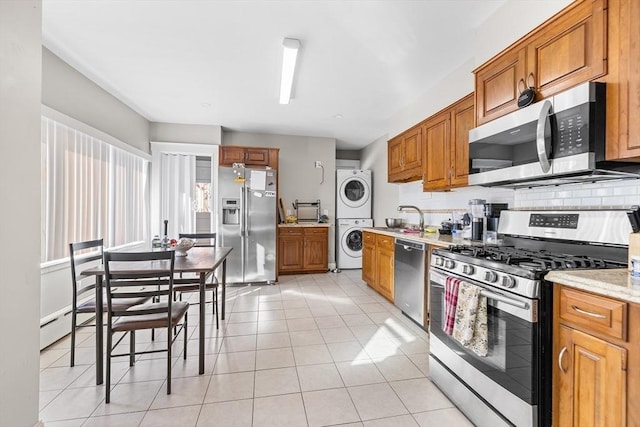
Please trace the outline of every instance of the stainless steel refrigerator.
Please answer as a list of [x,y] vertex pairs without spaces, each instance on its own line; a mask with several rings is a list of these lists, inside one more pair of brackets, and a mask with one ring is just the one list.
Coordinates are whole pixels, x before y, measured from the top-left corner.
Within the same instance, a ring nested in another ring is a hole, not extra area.
[[239,165],[235,167],[220,166],[218,170],[218,236],[219,246],[234,247],[227,259],[227,283],[253,283],[274,282],[276,278],[276,200],[277,171],[263,168],[245,168]]

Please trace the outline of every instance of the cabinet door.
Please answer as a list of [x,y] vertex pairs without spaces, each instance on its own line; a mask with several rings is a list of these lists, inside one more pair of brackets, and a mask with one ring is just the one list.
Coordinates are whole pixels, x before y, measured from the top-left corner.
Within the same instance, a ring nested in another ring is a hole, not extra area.
[[607,27],[605,5],[605,0],[585,0],[546,25],[543,31],[527,44],[527,75],[532,74],[538,91],[538,97],[545,98],[583,82],[590,81],[605,74],[607,70]]
[[269,166],[269,148],[246,148],[245,155],[245,162],[247,165],[262,166]]
[[556,394],[557,404],[554,414],[554,424],[560,427],[569,426],[582,426],[624,427],[626,423],[626,350],[584,333],[561,325],[559,329],[559,336],[555,354],[557,364],[554,370],[554,376],[557,380]]
[[305,229],[304,246],[304,270],[313,270],[326,271],[328,268],[328,232],[326,228],[310,228]]
[[474,126],[475,119],[474,102],[473,94],[470,94],[457,104],[454,107],[451,114],[451,131],[450,154],[451,173],[450,188],[459,187],[464,187],[468,185],[469,162],[469,132]]
[[403,169],[411,176],[409,178],[417,177],[419,179],[421,176],[422,150],[421,129],[419,126],[404,133],[403,139],[402,156]]
[[370,286],[375,289],[375,272],[376,274],[375,265],[376,262],[375,257],[376,253],[375,238],[375,234],[369,232],[363,231],[362,269],[362,280]]
[[376,283],[377,285],[376,290],[391,302],[394,300],[394,251],[384,250],[377,249],[376,258]]
[[638,65],[640,61],[640,26],[637,21],[640,17],[640,3],[636,0],[609,1],[608,10],[609,20],[608,43],[608,72],[604,80],[607,84],[606,130],[607,134],[606,160],[619,160],[640,161],[640,69]]
[[283,234],[281,233],[278,240],[279,244],[279,248],[278,257],[279,271],[287,272],[288,271],[299,271],[303,269],[303,255],[304,237],[301,233],[297,234]]
[[425,157],[423,161],[425,167],[423,183],[423,191],[435,191],[448,188],[450,175],[449,143],[450,135],[450,112],[446,111],[428,119],[424,125],[425,145]]
[[475,71],[475,78],[476,98],[475,105],[477,126],[517,109],[517,99],[519,95],[518,82],[525,77],[525,68],[526,48],[512,48]]
[[234,163],[245,163],[245,147],[229,146],[220,146],[219,151],[219,164],[221,165],[230,166]]
[[402,142],[403,136],[401,135],[393,139],[388,142],[388,182],[397,182],[397,180],[401,180],[402,170],[402,150],[403,152]]
[[376,287],[375,280],[375,276],[376,250],[374,246],[363,246],[362,257],[363,257],[362,268],[362,280],[370,286],[375,289]]

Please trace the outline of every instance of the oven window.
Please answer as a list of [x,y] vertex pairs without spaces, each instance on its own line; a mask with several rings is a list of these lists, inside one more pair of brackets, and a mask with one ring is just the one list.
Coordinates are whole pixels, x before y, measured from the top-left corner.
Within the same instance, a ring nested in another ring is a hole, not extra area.
[[457,341],[443,331],[445,321],[444,290],[441,286],[431,286],[430,314],[431,320],[430,331],[457,354],[497,383],[530,404],[536,404],[538,397],[533,384],[537,383],[539,354],[537,337],[538,331],[538,323],[531,323],[499,309],[492,305],[492,301],[488,299],[487,318],[489,351],[486,357],[478,356],[472,351],[464,347]]

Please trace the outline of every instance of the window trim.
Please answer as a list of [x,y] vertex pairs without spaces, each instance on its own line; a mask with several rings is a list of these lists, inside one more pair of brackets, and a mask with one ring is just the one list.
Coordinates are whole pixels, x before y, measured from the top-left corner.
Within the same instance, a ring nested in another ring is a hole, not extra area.
[[148,162],[151,162],[152,158],[151,154],[141,150],[114,137],[89,125],[51,108],[45,105],[41,105],[41,115],[55,121],[100,140],[119,149],[129,152],[129,153],[140,157]]

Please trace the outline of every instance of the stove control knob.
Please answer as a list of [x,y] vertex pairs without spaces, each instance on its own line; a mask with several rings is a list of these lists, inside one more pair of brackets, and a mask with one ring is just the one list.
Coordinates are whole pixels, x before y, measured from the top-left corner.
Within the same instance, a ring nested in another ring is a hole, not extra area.
[[496,273],[492,271],[487,271],[485,274],[485,280],[492,283],[497,281],[498,279],[498,277]]
[[502,286],[508,288],[513,288],[516,284],[516,280],[511,276],[506,276],[506,275],[502,277]]
[[456,261],[451,260],[447,259],[449,260],[445,260],[444,266],[447,268],[451,269],[455,268],[456,263],[454,262]]
[[473,275],[475,271],[475,267],[467,264],[463,266],[463,274],[469,275]]
[[443,266],[443,259],[439,257],[436,257],[435,260],[435,265],[438,266]]

